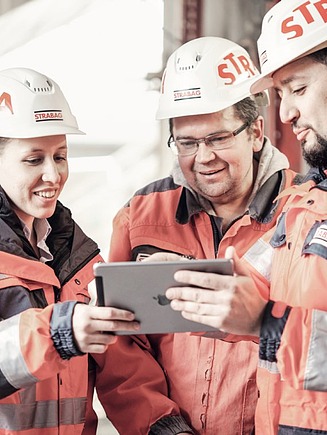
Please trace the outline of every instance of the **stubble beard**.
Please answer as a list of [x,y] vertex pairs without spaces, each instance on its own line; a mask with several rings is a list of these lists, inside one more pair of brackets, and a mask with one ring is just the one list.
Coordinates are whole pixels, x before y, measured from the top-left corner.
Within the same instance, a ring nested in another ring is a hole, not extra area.
[[303,156],[304,159],[310,167],[316,168],[327,169],[327,140],[319,134],[316,134],[316,143],[310,149],[306,150],[305,145],[306,141],[302,142],[301,144]]

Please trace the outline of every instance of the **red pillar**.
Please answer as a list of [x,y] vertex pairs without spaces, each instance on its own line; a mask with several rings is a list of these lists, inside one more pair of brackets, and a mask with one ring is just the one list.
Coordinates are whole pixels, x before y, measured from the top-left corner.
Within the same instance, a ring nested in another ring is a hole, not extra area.
[[202,0],[184,0],[183,5],[183,39],[182,44],[196,38],[202,36]]

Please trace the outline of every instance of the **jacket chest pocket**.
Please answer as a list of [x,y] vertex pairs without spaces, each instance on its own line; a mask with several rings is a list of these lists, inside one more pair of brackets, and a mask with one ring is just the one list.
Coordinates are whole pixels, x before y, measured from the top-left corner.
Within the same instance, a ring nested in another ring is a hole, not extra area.
[[60,302],[61,301],[72,300],[76,300],[83,303],[88,304],[90,303],[91,297],[87,287],[77,278],[73,279],[69,282],[70,283],[65,284],[61,290]]

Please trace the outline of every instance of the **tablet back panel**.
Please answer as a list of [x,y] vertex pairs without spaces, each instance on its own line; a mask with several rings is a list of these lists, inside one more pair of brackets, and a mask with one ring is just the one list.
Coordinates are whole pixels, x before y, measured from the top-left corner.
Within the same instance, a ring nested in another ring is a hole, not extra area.
[[[184,285],[175,281],[173,277],[174,272],[181,269],[196,270],[229,275],[233,273],[232,261],[216,259],[217,260],[192,260],[172,262],[132,262],[110,263],[98,263],[94,268],[98,300],[98,304],[102,306],[109,306],[126,309],[135,312],[136,320],[140,321],[141,327],[137,334],[180,332],[191,332],[214,331],[215,328],[188,320],[183,318],[180,312],[172,310],[164,293],[169,287]],[[118,331],[118,335],[131,334],[131,331]]]

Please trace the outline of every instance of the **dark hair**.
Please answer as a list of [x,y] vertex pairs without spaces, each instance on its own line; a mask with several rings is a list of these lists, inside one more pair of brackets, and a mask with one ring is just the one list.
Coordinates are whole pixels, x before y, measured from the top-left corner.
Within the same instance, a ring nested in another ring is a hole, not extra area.
[[[259,114],[259,111],[257,103],[255,102],[253,98],[249,97],[246,98],[236,103],[232,106],[234,109],[235,116],[242,121],[243,121],[243,123],[247,122],[251,123],[258,118]],[[169,124],[170,134],[172,134],[173,124],[173,118],[169,118]]]
[[309,57],[316,62],[321,63],[326,66],[327,66],[327,47],[312,53],[307,56]]
[[245,123],[246,122],[251,123],[258,118],[259,114],[259,111],[257,103],[250,97],[248,97],[234,104],[234,109],[236,117]]

